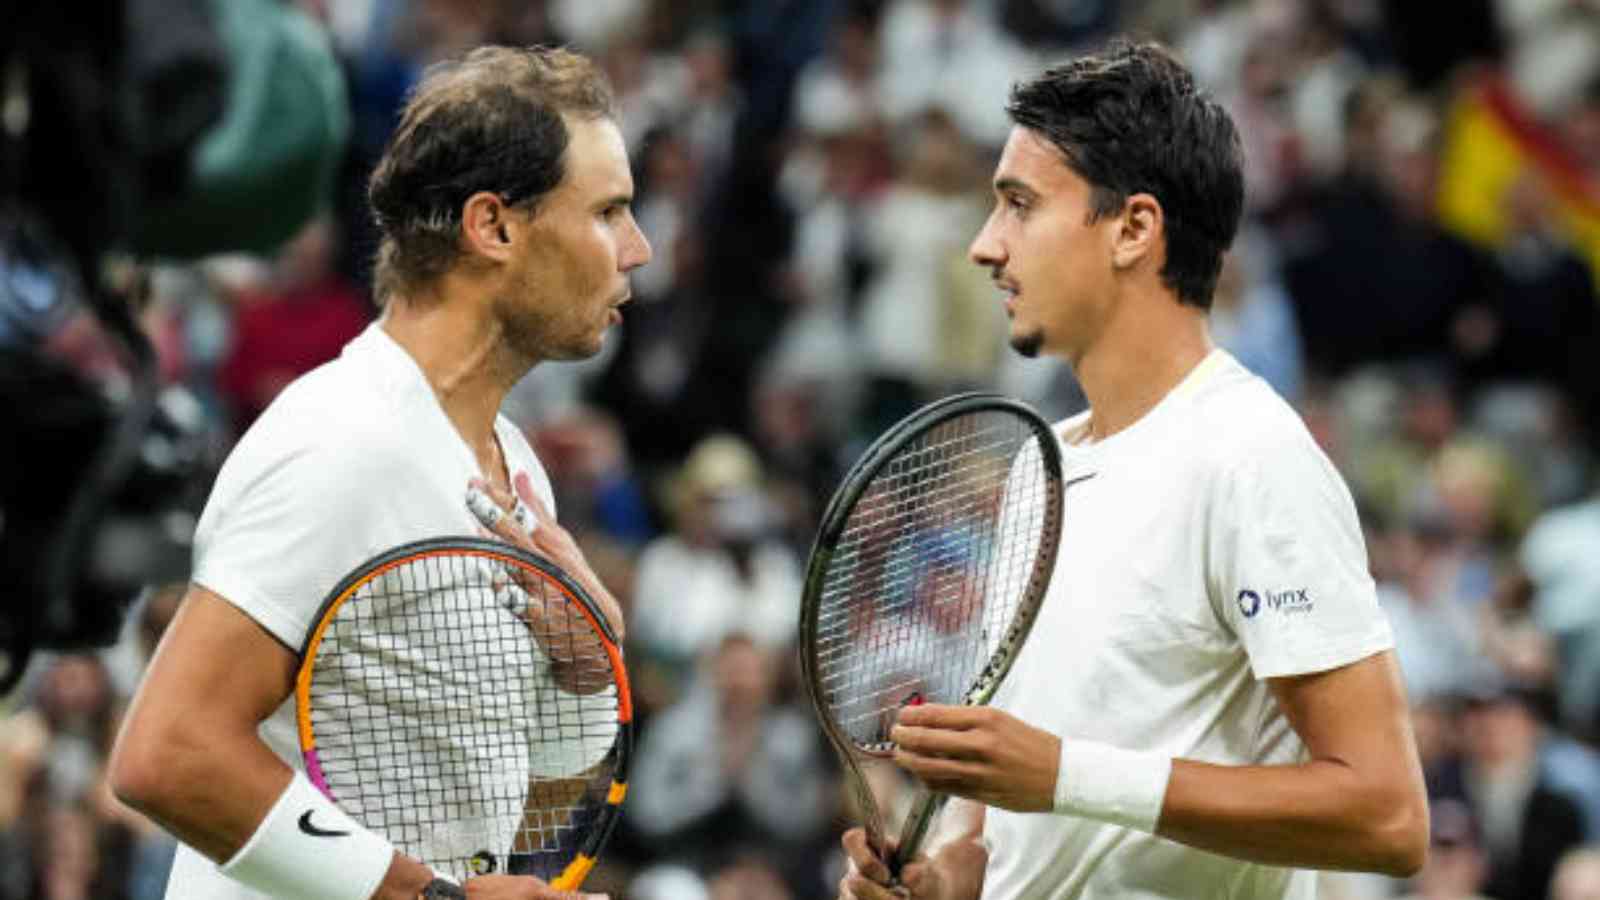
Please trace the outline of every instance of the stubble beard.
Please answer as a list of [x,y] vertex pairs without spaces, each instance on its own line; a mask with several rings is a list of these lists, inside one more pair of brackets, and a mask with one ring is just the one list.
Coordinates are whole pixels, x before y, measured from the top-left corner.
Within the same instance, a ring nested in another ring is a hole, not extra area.
[[511,292],[500,298],[496,305],[496,313],[502,332],[504,345],[510,353],[529,366],[548,359],[557,358],[552,355],[549,340],[553,323],[547,315],[541,314],[534,299],[518,284]]
[[1044,335],[1041,329],[1035,329],[1029,332],[1012,336],[1010,342],[1012,349],[1021,356],[1031,359],[1038,357],[1042,349],[1044,341]]
[[563,331],[568,324],[561,316],[549,312],[550,303],[524,282],[518,284],[497,303],[497,314],[502,327],[506,346],[518,356],[526,359],[530,366],[545,361],[575,361],[593,357],[598,350],[590,346],[585,335],[576,337]]

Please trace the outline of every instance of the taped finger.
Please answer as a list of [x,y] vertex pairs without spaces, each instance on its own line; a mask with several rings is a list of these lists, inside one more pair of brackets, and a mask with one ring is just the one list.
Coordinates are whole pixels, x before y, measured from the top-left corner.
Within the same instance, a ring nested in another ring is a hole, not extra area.
[[466,505],[482,526],[491,531],[495,530],[505,516],[503,509],[491,499],[488,494],[476,486],[471,486],[466,493]]
[[530,536],[538,529],[538,523],[536,517],[526,504],[518,500],[511,514],[515,522]]

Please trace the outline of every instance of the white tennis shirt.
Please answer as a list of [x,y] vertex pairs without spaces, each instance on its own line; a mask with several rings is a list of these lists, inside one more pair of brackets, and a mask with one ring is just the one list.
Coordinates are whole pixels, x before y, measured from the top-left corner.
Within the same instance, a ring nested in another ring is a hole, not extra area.
[[[241,439],[220,471],[196,531],[193,581],[228,600],[297,653],[325,597],[344,575],[366,560],[398,545],[427,538],[479,535],[479,525],[463,502],[469,478],[482,477],[474,454],[450,422],[414,359],[375,323],[345,347],[340,357],[291,383]],[[262,895],[224,876],[210,859],[180,844],[167,888],[167,900],[261,900]],[[555,510],[550,480],[518,428],[501,415],[494,426],[511,475],[526,472],[548,509]],[[263,739],[292,769],[303,771],[291,696],[259,729]],[[489,703],[485,718],[499,714]],[[486,697],[514,695],[502,690]],[[526,780],[526,771],[509,776]]]
[[[1262,679],[1334,669],[1392,647],[1391,632],[1377,602],[1354,506],[1344,482],[1288,404],[1219,348],[1141,420],[1103,441],[1084,443],[1088,412],[1062,423],[1065,482],[1064,529],[1054,577],[1033,633],[993,704],[1054,734],[1217,764],[1286,764],[1304,760],[1305,751]],[[983,894],[986,900],[1201,898],[1208,900],[1315,900],[1316,873],[1237,861],[1125,828],[1058,814],[1021,814],[989,807],[983,836],[990,853]]]

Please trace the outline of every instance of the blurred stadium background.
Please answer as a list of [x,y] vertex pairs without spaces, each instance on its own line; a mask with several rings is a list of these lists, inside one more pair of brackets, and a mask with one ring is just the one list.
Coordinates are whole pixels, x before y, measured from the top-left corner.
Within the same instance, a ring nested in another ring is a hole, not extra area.
[[[793,642],[801,563],[820,509],[843,470],[878,430],[928,398],[970,387],[1001,389],[1059,418],[1083,403],[1068,371],[1012,358],[987,273],[964,262],[964,249],[985,214],[987,175],[1008,127],[1001,106],[1011,80],[1124,30],[1169,42],[1236,117],[1248,151],[1248,223],[1226,267],[1213,318],[1215,338],[1295,403],[1357,494],[1383,604],[1394,625],[1434,804],[1434,854],[1417,880],[1325,876],[1323,898],[1600,898],[1600,502],[1595,495],[1600,401],[1600,4],[1588,0],[748,0],[301,0],[287,5],[335,51],[349,127],[319,213],[274,251],[210,255],[152,266],[138,319],[158,350],[166,454],[185,453],[187,481],[157,499],[165,542],[130,542],[128,568],[161,576],[139,590],[119,640],[105,651],[40,654],[0,709],[0,900],[154,900],[162,895],[171,840],[109,797],[102,770],[119,715],[184,586],[181,567],[142,558],[177,546],[212,466],[287,381],[330,357],[374,315],[366,283],[374,241],[361,189],[408,88],[429,62],[483,42],[566,43],[600,58],[619,91],[639,188],[637,214],[657,257],[635,276],[635,301],[598,359],[537,368],[507,402],[556,481],[561,517],[630,610],[629,649],[644,724],[625,825],[589,886],[629,900],[803,900],[832,896],[847,799],[797,688]],[[0,347],[46,355],[112,396],[126,387],[126,369],[95,317],[63,291],[30,291],[15,246],[0,256]],[[61,473],[19,454],[1,461],[7,482],[70,490]],[[28,517],[9,509],[0,536],[13,545],[38,538]],[[41,603],[12,582],[3,601],[14,613]],[[14,95],[0,121],[15,129]]]

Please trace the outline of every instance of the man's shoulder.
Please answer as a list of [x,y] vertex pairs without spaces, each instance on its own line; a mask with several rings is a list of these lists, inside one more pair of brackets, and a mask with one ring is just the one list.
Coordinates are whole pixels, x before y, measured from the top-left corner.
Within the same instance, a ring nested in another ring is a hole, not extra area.
[[1321,451],[1302,416],[1261,378],[1235,364],[1234,368],[1198,390],[1190,410],[1191,450],[1202,463],[1228,470],[1269,466],[1288,458],[1319,455]]
[[394,478],[397,467],[420,466],[424,461],[416,450],[416,435],[393,406],[380,397],[344,390],[337,373],[323,367],[292,383],[242,436],[230,454],[221,476],[251,482],[278,472],[314,469],[332,478],[362,480],[368,475]]

